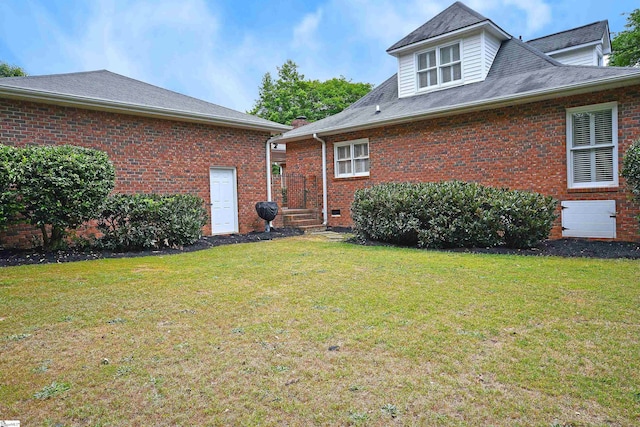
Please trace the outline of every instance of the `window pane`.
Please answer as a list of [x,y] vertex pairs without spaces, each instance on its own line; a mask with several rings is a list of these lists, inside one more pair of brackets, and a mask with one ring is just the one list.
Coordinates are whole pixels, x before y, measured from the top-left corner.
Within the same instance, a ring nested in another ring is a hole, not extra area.
[[355,173],[365,173],[369,171],[369,159],[358,159],[354,161],[355,165]]
[[607,110],[603,111],[600,111],[593,113],[594,122],[595,126],[595,144],[611,144],[613,140],[612,135],[612,110]]
[[591,158],[592,150],[582,150],[578,151],[573,151],[573,171],[574,177],[573,181],[576,183],[592,182],[591,163]]
[[460,59],[460,48],[459,44],[455,44],[457,45],[451,46],[452,54],[452,61],[459,61]]
[[338,160],[349,159],[350,159],[351,156],[350,151],[350,146],[348,145],[346,146],[342,146],[337,148],[338,156]]
[[428,86],[428,72],[421,72],[423,73],[418,73],[419,83],[419,88],[423,88]]
[[573,139],[572,143],[574,147],[590,145],[590,113],[575,113],[572,115],[573,119]]
[[351,161],[349,160],[347,161],[339,161],[338,164],[338,174],[341,175],[347,174],[351,174]]
[[613,172],[613,147],[604,147],[593,150],[595,151],[595,180],[599,182],[608,181],[614,181]]
[[441,48],[440,51],[440,63],[442,64],[446,64],[452,62],[451,55],[452,51],[451,47],[447,47],[445,48]]
[[431,86],[436,85],[438,84],[437,73],[437,69],[433,69],[428,72],[428,85]]
[[428,62],[427,64],[429,68],[432,68],[436,66],[436,54],[435,50],[433,51],[427,52],[427,56]]
[[354,145],[354,158],[367,157],[368,157],[368,144],[358,144]]
[[442,67],[441,71],[442,73],[442,82],[445,83],[452,81],[452,66],[448,66],[446,67]]
[[418,70],[423,70],[427,68],[427,54],[425,53],[423,53],[418,55]]
[[452,67],[453,73],[453,80],[460,80],[461,78],[461,64],[457,64]]

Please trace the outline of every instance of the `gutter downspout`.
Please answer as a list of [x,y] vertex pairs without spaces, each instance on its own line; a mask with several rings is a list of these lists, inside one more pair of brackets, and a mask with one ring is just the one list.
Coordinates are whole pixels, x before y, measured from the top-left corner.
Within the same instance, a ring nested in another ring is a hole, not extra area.
[[[267,194],[267,201],[270,202],[272,201],[271,183],[272,179],[271,172],[272,174],[271,165],[271,160],[270,149],[271,145],[270,140],[272,138],[268,138],[265,143],[266,151],[266,164],[267,172],[266,176]],[[269,228],[272,227],[272,221],[268,221]]]
[[266,142],[266,165],[267,171],[266,169],[267,175],[266,173],[267,189],[267,201],[272,201],[271,184],[271,168],[270,141],[270,137]]
[[323,224],[325,227],[328,223],[327,202],[327,171],[326,148],[326,141],[318,137],[317,133],[313,133],[313,138],[318,141],[322,143],[322,173],[323,195],[323,206],[322,210],[323,216]]

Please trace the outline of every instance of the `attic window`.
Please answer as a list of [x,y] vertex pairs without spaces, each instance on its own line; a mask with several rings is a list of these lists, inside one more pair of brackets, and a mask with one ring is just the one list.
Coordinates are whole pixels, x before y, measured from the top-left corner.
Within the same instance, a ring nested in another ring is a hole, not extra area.
[[437,87],[455,81],[462,80],[462,64],[460,50],[460,43],[456,43],[451,45],[437,47],[437,48],[423,52],[417,53],[417,77],[418,89],[422,89],[432,87]]

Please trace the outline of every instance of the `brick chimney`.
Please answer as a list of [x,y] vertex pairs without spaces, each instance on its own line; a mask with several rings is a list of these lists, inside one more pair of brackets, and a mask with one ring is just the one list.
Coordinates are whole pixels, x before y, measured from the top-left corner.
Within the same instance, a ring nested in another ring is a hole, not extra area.
[[291,122],[291,126],[295,129],[299,127],[303,126],[309,123],[307,120],[306,116],[299,116]]

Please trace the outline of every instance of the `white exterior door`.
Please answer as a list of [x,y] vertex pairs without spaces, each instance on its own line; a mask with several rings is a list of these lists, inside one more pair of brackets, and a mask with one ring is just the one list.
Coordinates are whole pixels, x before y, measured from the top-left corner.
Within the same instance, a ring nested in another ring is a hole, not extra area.
[[562,207],[562,233],[563,237],[604,238],[616,238],[616,211],[615,200],[599,200],[597,201],[564,201],[561,203]]
[[212,222],[212,234],[226,234],[238,232],[238,214],[236,184],[236,173],[235,169],[221,168],[211,168],[210,173],[211,214]]

